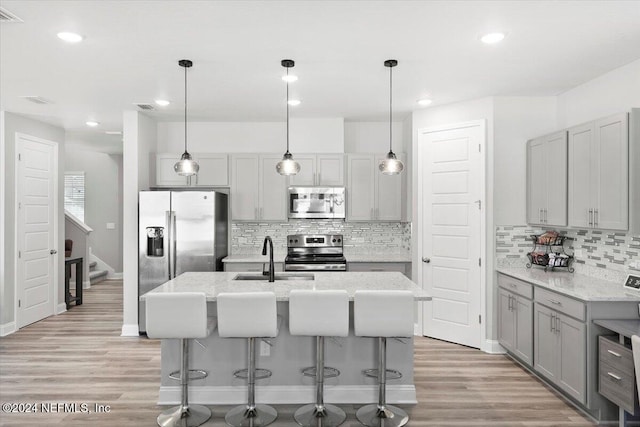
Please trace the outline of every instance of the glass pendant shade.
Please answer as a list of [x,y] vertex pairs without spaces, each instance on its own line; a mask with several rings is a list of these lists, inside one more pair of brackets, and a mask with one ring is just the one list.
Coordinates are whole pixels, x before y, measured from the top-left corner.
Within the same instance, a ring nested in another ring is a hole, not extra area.
[[300,170],[300,165],[294,160],[292,155],[289,151],[289,85],[290,81],[295,81],[288,78],[289,76],[289,68],[292,68],[295,64],[294,60],[287,59],[281,60],[281,65],[286,68],[286,78],[282,79],[286,81],[286,98],[287,102],[286,107],[286,150],[281,161],[277,163],[276,170],[280,175],[287,176],[296,175]]
[[296,174],[300,171],[300,167],[299,163],[293,160],[291,153],[287,152],[283,155],[283,159],[277,163],[276,167],[276,171],[281,175],[287,176]]
[[394,175],[399,174],[403,171],[404,167],[402,161],[398,160],[395,154],[391,150],[386,156],[384,160],[381,161],[379,165],[379,169],[383,174],[388,175]]
[[382,174],[389,175],[395,175],[400,174],[404,168],[402,161],[398,160],[395,154],[392,150],[392,68],[398,65],[398,61],[393,59],[388,60],[384,61],[384,65],[389,68],[389,142],[389,151],[385,157],[385,159],[380,162],[379,169]]
[[192,176],[197,174],[199,170],[199,166],[197,162],[193,160],[191,155],[185,151],[178,162],[176,162],[174,166],[174,170],[178,175],[185,176]]

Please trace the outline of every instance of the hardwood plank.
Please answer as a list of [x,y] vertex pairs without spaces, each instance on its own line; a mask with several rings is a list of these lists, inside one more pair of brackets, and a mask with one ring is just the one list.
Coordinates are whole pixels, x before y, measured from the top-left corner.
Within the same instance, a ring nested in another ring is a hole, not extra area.
[[[122,321],[122,281],[105,281],[84,292],[84,305],[73,307],[67,312],[30,325],[7,337],[0,339],[0,402],[36,402],[81,403],[111,405],[110,413],[74,413],[0,414],[0,426],[50,426],[57,425],[109,427],[116,425],[155,426],[157,415],[163,408],[157,406],[160,372],[160,341],[143,338],[119,337]],[[410,426],[503,426],[507,427],[590,426],[594,425],[553,391],[505,356],[485,354],[477,350],[427,338],[416,338],[414,374],[419,403],[416,407],[406,407],[410,414]],[[279,418],[273,426],[296,426],[292,419],[296,406],[278,404]],[[229,406],[211,407],[215,417],[204,426],[224,426],[224,415]],[[356,406],[343,407],[349,416],[344,427],[360,426],[355,417]]]

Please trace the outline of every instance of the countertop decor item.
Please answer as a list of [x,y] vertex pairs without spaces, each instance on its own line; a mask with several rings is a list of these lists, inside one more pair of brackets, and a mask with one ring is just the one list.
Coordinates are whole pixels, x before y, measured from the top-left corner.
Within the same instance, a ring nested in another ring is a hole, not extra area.
[[389,68],[390,83],[389,100],[389,143],[390,149],[384,160],[379,163],[379,168],[382,173],[386,175],[393,175],[400,174],[404,168],[402,162],[398,160],[395,154],[392,150],[392,68],[398,65],[398,61],[393,59],[388,60],[384,61],[384,65]]
[[187,69],[192,67],[193,63],[191,60],[183,59],[178,62],[179,66],[183,67],[185,71],[185,106],[184,115],[185,135],[184,140],[185,150],[180,159],[174,166],[174,169],[177,174],[183,176],[192,176],[197,174],[199,170],[199,165],[192,157],[188,152],[187,147]]
[[533,251],[527,254],[529,261],[526,265],[528,269],[533,265],[543,266],[546,272],[549,267],[553,270],[556,267],[560,267],[567,268],[569,272],[573,273],[574,269],[571,265],[573,261],[574,257],[566,253],[564,249],[564,244],[565,240],[572,240],[571,238],[559,235],[556,231],[548,231],[543,234],[530,236],[534,243]]
[[293,60],[287,59],[283,59],[280,64],[286,68],[287,78],[285,79],[286,83],[286,96],[287,100],[286,107],[286,142],[287,148],[281,161],[276,164],[276,169],[279,174],[287,176],[297,174],[300,170],[300,165],[294,160],[292,155],[289,151],[289,85],[290,79],[288,78],[289,74],[289,68],[294,67],[295,63]]

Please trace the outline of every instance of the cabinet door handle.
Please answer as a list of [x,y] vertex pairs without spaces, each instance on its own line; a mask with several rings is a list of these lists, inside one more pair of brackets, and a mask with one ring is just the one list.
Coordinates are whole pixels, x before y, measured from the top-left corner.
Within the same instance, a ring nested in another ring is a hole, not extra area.
[[598,226],[598,209],[594,209],[594,226]]
[[553,332],[554,332],[554,316],[552,313],[550,316],[550,331]]
[[544,222],[547,223],[548,223],[548,210],[546,209],[544,209]]
[[608,376],[609,376],[615,380],[617,381],[621,381],[622,378],[619,376],[613,373],[609,372],[607,372]]
[[542,210],[543,209],[539,208],[539,223],[542,223]]
[[620,358],[621,356],[620,354],[612,350],[608,349],[607,352],[616,357]]
[[556,334],[559,334],[560,332],[560,327],[561,325],[559,323],[559,316],[555,316],[555,327],[554,327]]
[[549,299],[549,303],[550,302],[553,304],[557,305],[562,306],[562,303],[559,301]]
[[512,311],[511,302],[511,295],[508,295],[508,310],[511,311]]
[[593,226],[593,209],[589,209],[588,212],[589,217],[588,224],[591,226]]

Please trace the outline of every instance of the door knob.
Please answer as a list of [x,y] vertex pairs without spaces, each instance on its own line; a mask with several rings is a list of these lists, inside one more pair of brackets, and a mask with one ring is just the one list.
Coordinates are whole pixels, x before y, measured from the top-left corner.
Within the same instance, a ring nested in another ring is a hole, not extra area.
[[53,249],[51,251],[50,249],[50,254],[54,255],[52,254],[57,254],[57,250]]
[[424,263],[429,263],[431,262],[430,258],[426,257],[423,257],[422,260]]

